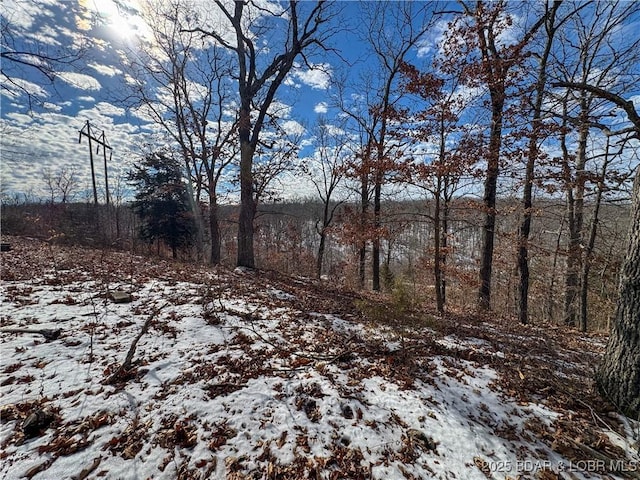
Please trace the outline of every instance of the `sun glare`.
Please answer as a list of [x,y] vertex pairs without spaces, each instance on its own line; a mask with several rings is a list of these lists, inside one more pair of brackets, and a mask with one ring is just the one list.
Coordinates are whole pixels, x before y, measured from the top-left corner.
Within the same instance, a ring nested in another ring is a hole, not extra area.
[[138,2],[134,0],[90,0],[90,9],[97,14],[108,28],[114,38],[126,42],[130,41],[137,37],[144,37],[149,29],[143,19],[134,13],[140,11]]

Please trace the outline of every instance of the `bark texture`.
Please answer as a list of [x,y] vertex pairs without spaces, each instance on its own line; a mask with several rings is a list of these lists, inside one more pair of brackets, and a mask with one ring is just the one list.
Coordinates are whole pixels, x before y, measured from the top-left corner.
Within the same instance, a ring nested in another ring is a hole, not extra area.
[[615,405],[623,413],[632,419],[640,419],[640,168],[636,173],[633,195],[633,203],[627,253],[622,269],[619,288],[620,294],[615,321],[608,343],[606,353],[596,378],[600,392]]

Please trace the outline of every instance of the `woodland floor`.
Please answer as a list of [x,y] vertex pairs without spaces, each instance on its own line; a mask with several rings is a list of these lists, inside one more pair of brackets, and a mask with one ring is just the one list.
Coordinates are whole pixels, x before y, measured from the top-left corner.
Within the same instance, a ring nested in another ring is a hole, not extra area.
[[[0,478],[67,479],[244,479],[485,479],[640,478],[640,425],[618,415],[594,390],[593,377],[607,338],[549,325],[523,326],[512,320],[456,312],[440,317],[428,306],[406,310],[391,306],[383,296],[350,292],[304,278],[286,277],[272,272],[214,269],[143,257],[123,252],[56,245],[31,238],[5,237],[13,249],[1,253],[0,370]],[[61,331],[56,339],[10,329]],[[118,290],[132,295],[130,303],[115,303],[109,298]],[[129,352],[131,362],[122,368]]]

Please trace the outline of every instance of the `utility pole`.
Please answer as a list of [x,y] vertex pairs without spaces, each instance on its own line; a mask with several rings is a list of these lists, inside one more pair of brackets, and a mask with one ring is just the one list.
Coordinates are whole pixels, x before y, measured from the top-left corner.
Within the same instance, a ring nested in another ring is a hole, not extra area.
[[106,204],[109,205],[110,201],[109,189],[108,176],[107,161],[107,157],[106,152],[108,147],[110,152],[109,161],[111,161],[113,151],[107,142],[105,134],[103,129],[100,138],[102,142],[103,150],[104,165],[105,177],[106,199]]
[[104,165],[105,175],[106,197],[106,202],[108,206],[110,200],[109,195],[108,177],[107,168],[107,161],[106,150],[109,149],[110,153],[109,159],[110,161],[113,153],[112,148],[108,143],[104,131],[103,131],[99,138],[92,134],[90,122],[87,120],[84,126],[79,132],[79,143],[81,143],[83,135],[88,138],[93,191],[95,204],[98,203],[97,191],[93,153],[92,141],[97,143],[96,153],[98,153],[101,145],[103,149]]

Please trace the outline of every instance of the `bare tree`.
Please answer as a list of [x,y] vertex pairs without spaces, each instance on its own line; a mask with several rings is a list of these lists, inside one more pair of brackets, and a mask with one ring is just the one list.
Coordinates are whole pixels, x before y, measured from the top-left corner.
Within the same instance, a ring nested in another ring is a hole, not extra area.
[[[308,67],[307,56],[315,48],[326,49],[326,41],[331,31],[325,28],[331,19],[326,2],[299,2],[292,0],[288,2],[265,4],[251,0],[237,1],[232,4],[219,0],[213,1],[222,17],[217,25],[201,26],[191,30],[212,38],[236,57],[234,75],[237,79],[238,97],[238,133],[240,149],[240,212],[238,232],[238,265],[253,268],[255,264],[254,247],[254,222],[255,212],[253,170],[254,156],[259,145],[262,130],[277,92],[293,66],[296,59],[301,56]],[[263,47],[259,40],[269,38],[268,50]]]
[[[368,152],[362,160],[371,162],[373,190],[373,206],[372,285],[373,290],[380,290],[380,253],[382,188],[387,174],[395,169],[395,156],[394,151],[398,146],[398,140],[391,134],[391,123],[398,120],[399,103],[403,93],[398,87],[401,68],[409,51],[414,48],[430,27],[430,22],[425,18],[432,5],[428,2],[421,4],[417,7],[410,2],[388,3],[375,2],[367,4],[365,13],[367,28],[366,39],[376,59],[376,76],[379,80],[378,90],[374,98],[374,103],[369,105],[371,124],[369,128],[371,134],[367,148]],[[415,22],[416,18],[421,19],[417,27]]]
[[77,172],[74,168],[61,167],[54,173],[48,168],[43,170],[43,177],[45,181],[50,198],[51,204],[55,203],[56,198],[59,198],[61,203],[65,204],[72,200],[75,193],[74,191],[78,188],[78,177]]
[[545,15],[541,16],[522,33],[521,37],[511,44],[507,45],[499,37],[511,23],[511,17],[507,10],[507,2],[499,1],[490,4],[482,1],[472,2],[460,1],[463,11],[462,15],[457,15],[457,21],[448,32],[448,40],[450,44],[447,48],[452,55],[452,60],[459,59],[450,63],[450,69],[454,70],[460,67],[460,61],[468,74],[469,84],[473,86],[482,86],[488,89],[491,118],[486,156],[486,169],[483,198],[484,220],[482,231],[482,248],[479,273],[478,308],[485,310],[491,308],[491,288],[495,235],[497,186],[499,177],[505,119],[505,109],[515,84],[521,72],[517,71],[525,58],[525,50],[536,33],[545,22]]
[[[601,220],[600,211],[607,192],[618,190],[626,181],[628,177],[624,174],[611,174],[612,165],[617,157],[623,155],[628,146],[629,136],[624,136],[616,139],[616,134],[605,128],[606,142],[603,152],[596,156],[601,159],[598,171],[594,173],[595,197],[592,201],[593,207],[589,228],[585,235],[586,239],[583,246],[582,265],[580,276],[580,297],[579,326],[581,331],[586,332],[588,328],[589,308],[589,279],[594,257],[596,242]],[[617,184],[613,184],[611,177],[617,178]]]
[[430,16],[431,3],[427,2],[419,5],[408,2],[385,3],[381,2],[362,3],[360,33],[367,46],[366,69],[356,81],[349,81],[347,76],[335,84],[338,89],[336,105],[350,121],[348,127],[359,140],[359,150],[349,163],[348,176],[358,179],[359,210],[359,281],[361,289],[365,286],[367,245],[372,243],[372,289],[380,290],[381,240],[383,236],[382,215],[382,199],[383,187],[389,176],[397,167],[397,159],[401,156],[399,136],[394,134],[392,126],[399,123],[403,93],[399,87],[400,71],[407,55],[414,48],[430,27]]
[[352,239],[357,243],[358,253],[358,270],[359,288],[364,289],[366,281],[366,262],[370,225],[369,213],[372,193],[371,184],[372,167],[371,162],[374,132],[378,122],[371,118],[368,106],[373,104],[375,96],[378,92],[373,83],[372,75],[364,77],[357,87],[357,94],[350,94],[347,75],[343,75],[340,79],[334,82],[337,92],[335,99],[336,106],[344,117],[349,119],[345,126],[356,144],[354,153],[347,163],[347,177],[357,179],[358,184],[355,189],[359,202],[359,210],[356,222],[357,238]]
[[302,166],[304,172],[310,179],[322,203],[322,218],[316,222],[316,230],[320,238],[316,260],[316,277],[321,278],[323,267],[323,262],[329,228],[333,222],[336,212],[343,201],[334,198],[338,188],[345,176],[346,164],[346,158],[351,154],[348,147],[350,142],[345,131],[339,126],[328,124],[326,118],[320,117],[315,130],[315,152],[312,158],[308,159]]
[[209,42],[203,42],[200,36],[187,30],[193,16],[197,16],[197,9],[187,0],[174,0],[168,4],[150,2],[146,19],[153,33],[153,42],[145,42],[135,55],[128,55],[125,59],[127,70],[133,80],[127,83],[132,97],[170,137],[180,152],[191,181],[192,208],[197,219],[201,218],[200,202],[205,194],[209,201],[209,229],[211,241],[210,262],[217,265],[221,260],[221,239],[218,208],[219,187],[226,171],[236,156],[237,117],[228,113],[232,85],[229,80],[231,73],[231,60],[224,49]]
[[[589,4],[587,8],[580,8],[569,19],[562,48],[555,60],[556,85],[587,85],[607,92],[614,87],[618,93],[633,87],[633,73],[629,71],[629,65],[637,64],[640,37],[631,35],[622,36],[622,30],[628,19],[640,10],[635,3],[617,2]],[[588,192],[591,175],[589,169],[590,155],[589,146],[593,127],[601,133],[603,124],[608,122],[609,112],[605,105],[606,98],[590,89],[563,90],[561,101],[562,110],[561,115],[563,126],[560,138],[562,150],[562,179],[566,196],[566,210],[568,231],[564,303],[564,324],[576,325],[578,317],[581,284],[580,275],[583,265],[585,241],[585,198]],[[574,148],[571,133],[572,129],[578,130]]]
[[533,215],[533,187],[535,179],[535,168],[540,149],[540,141],[544,138],[543,123],[543,102],[546,98],[547,76],[548,63],[554,42],[554,38],[560,22],[556,22],[556,14],[562,2],[557,0],[552,3],[547,1],[545,7],[546,12],[544,26],[546,36],[542,51],[539,55],[533,97],[531,125],[528,143],[523,195],[522,197],[523,215],[518,234],[518,269],[520,274],[518,289],[518,314],[520,322],[524,324],[528,323],[529,311],[528,305],[529,295],[529,249],[528,245]]
[[[605,355],[596,375],[597,384],[602,394],[608,399],[623,413],[633,419],[640,420],[640,238],[640,167],[636,167],[626,253],[622,267],[619,286],[619,296],[615,320],[609,339]],[[591,93],[614,104],[625,112],[632,125],[627,130],[636,140],[640,140],[640,116],[633,102],[610,90],[586,82],[582,83],[561,81],[553,85]]]
[[259,143],[254,155],[253,176],[253,193],[254,215],[256,215],[260,203],[281,201],[282,187],[278,183],[284,173],[294,170],[294,164],[300,150],[302,135],[300,131],[287,133],[278,123],[278,118],[272,115],[269,122],[269,128],[263,129],[263,139]]

